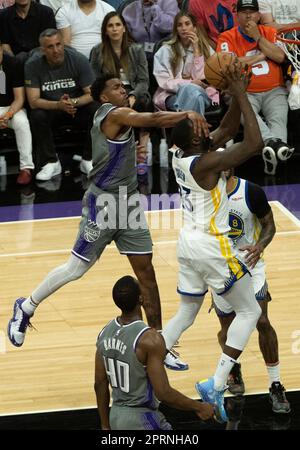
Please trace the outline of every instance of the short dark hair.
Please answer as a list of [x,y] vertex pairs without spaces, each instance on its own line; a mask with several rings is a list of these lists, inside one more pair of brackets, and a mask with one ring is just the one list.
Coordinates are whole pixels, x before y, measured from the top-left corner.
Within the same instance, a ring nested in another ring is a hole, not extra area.
[[184,119],[182,120],[176,124],[172,131],[172,143],[176,145],[178,147],[183,150],[188,149],[191,145],[193,137],[193,125],[191,120],[189,119]]
[[91,95],[93,99],[93,100],[98,102],[100,101],[99,99],[101,94],[106,86],[106,82],[117,77],[113,74],[109,73],[104,73],[97,77],[96,79],[93,83],[91,87]]
[[138,304],[141,293],[139,285],[136,279],[131,276],[124,276],[116,282],[113,288],[112,293],[113,299],[115,303],[121,310],[123,312],[127,313],[133,311]]
[[47,37],[51,37],[55,35],[59,34],[59,30],[58,30],[54,28],[47,28],[40,33],[39,38],[39,43],[41,46],[41,42],[43,38]]

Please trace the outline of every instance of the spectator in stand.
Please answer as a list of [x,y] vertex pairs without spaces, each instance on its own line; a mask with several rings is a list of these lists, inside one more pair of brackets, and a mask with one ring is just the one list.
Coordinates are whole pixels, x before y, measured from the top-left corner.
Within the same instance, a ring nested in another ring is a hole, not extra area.
[[0,39],[3,44],[4,51],[16,56],[23,62],[29,57],[28,53],[33,49],[39,46],[39,36],[42,31],[48,28],[56,28],[56,23],[53,11],[48,7],[37,3],[31,0],[15,0],[15,4],[3,10],[0,16]]
[[[265,173],[274,175],[278,161],[277,156],[282,160],[288,159],[294,151],[287,145],[287,117],[288,111],[287,92],[284,86],[281,64],[285,59],[285,53],[277,44],[275,29],[262,25],[258,25],[260,14],[257,0],[238,0],[237,7],[238,26],[221,34],[217,44],[217,51],[233,52],[243,63],[250,65],[252,72],[252,76],[247,91],[249,100],[256,114],[262,136],[265,146],[263,150],[263,157],[265,164]],[[265,120],[260,117],[261,112]]]
[[189,10],[197,19],[200,24],[203,25],[207,32],[210,39],[215,43],[216,43],[220,33],[230,29],[236,24],[236,0],[189,0]]
[[97,0],[75,0],[60,8],[56,15],[57,27],[60,31],[62,35],[64,44],[69,45],[84,55],[89,58],[91,49],[101,40],[101,28],[103,20],[107,13],[114,11],[113,7],[103,1]]
[[0,0],[0,9],[3,9],[13,5],[15,2],[15,0]]
[[177,1],[175,0],[138,0],[131,3],[123,9],[122,14],[127,24],[129,31],[137,43],[143,43],[146,54],[149,61],[153,61],[153,52],[155,43],[167,37],[171,34],[175,16],[179,12]]
[[[138,111],[143,112],[151,110],[152,102],[149,92],[149,80],[147,59],[144,50],[140,44],[134,43],[128,31],[124,18],[114,11],[107,14],[103,20],[101,33],[102,35],[102,43],[94,47],[91,52],[91,65],[95,75],[97,77],[104,73],[109,73],[114,74],[116,78],[120,78],[128,94],[129,106]],[[139,132],[139,137],[140,145],[146,145],[150,134],[142,129]]]
[[270,26],[277,29],[282,30],[292,27],[300,27],[300,0],[258,0],[259,6],[259,10],[261,14],[261,24]]
[[180,111],[191,110],[195,111],[203,115],[206,109],[213,104],[219,104],[219,93],[214,87],[210,86],[203,80],[205,79],[204,70],[205,60],[214,52],[202,32],[202,28],[198,26],[196,19],[192,14],[181,11],[175,17],[172,37],[170,41],[164,43],[154,56],[154,74],[159,86],[154,96],[154,103],[159,109],[176,110]]
[[25,94],[23,70],[20,62],[15,57],[3,53],[3,47],[0,41],[0,67],[3,74],[0,81],[0,129],[9,128],[13,129],[15,133],[17,146],[20,157],[20,171],[17,179],[17,183],[23,185],[29,184],[32,178],[31,172],[34,168],[32,157],[32,138],[29,123],[26,112],[24,108]]
[[90,92],[90,86],[94,79],[88,60],[76,50],[69,47],[64,48],[60,33],[55,29],[48,29],[41,33],[40,42],[41,49],[43,54],[34,55],[25,63],[25,81],[27,97],[32,110],[30,119],[39,165],[42,169],[36,175],[36,180],[46,181],[61,173],[62,169],[54,145],[52,131],[56,126],[67,125],[88,130],[86,144],[83,153],[83,158],[80,164],[81,171],[88,174],[92,167],[92,154],[90,130],[92,126],[93,116],[99,105],[93,101]]

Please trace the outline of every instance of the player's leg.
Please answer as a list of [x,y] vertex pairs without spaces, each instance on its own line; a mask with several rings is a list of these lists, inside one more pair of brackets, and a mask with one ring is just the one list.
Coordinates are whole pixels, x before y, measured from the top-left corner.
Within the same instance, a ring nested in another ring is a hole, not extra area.
[[161,315],[161,308],[159,292],[154,269],[152,262],[152,253],[148,254],[133,255],[127,254],[130,263],[139,282],[143,298],[143,305],[149,326],[161,330],[162,326]]
[[268,302],[271,300],[269,292],[267,292],[266,299],[258,302],[262,310],[262,314],[257,324],[257,328],[259,336],[259,346],[265,362],[269,377],[269,381],[270,387],[269,386],[270,399],[273,411],[279,413],[287,413],[291,410],[290,405],[285,395],[285,390],[281,382],[280,375],[280,368],[278,348],[278,342],[277,335],[268,318]]

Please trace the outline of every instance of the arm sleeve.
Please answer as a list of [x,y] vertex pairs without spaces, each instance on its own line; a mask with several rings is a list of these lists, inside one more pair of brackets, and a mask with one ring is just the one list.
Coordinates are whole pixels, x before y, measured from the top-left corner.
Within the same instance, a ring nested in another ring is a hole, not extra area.
[[20,87],[24,87],[24,79],[22,63],[16,58],[14,58],[13,61],[12,67],[13,71],[12,76],[12,87],[15,88]]
[[231,52],[234,54],[236,54],[236,46],[234,42],[233,42],[229,33],[225,32],[220,34],[218,39],[217,44],[216,52]]
[[265,217],[269,212],[271,208],[269,204],[265,193],[263,189],[259,186],[251,182],[247,182],[246,191],[246,201],[249,208],[252,213],[256,215],[258,219]]
[[153,73],[155,77],[160,88],[173,93],[176,93],[179,87],[179,84],[186,84],[191,83],[191,80],[179,78],[174,78],[170,65],[170,57],[171,59],[170,49],[168,45],[164,45],[154,54],[154,68]]
[[25,87],[34,88],[39,88],[42,86],[41,85],[39,77],[39,65],[35,63],[37,62],[35,61],[30,58],[25,64],[24,68],[25,80]]
[[69,18],[68,9],[65,7],[63,7],[59,9],[56,15],[57,30],[58,29],[62,29],[71,26],[71,23]]

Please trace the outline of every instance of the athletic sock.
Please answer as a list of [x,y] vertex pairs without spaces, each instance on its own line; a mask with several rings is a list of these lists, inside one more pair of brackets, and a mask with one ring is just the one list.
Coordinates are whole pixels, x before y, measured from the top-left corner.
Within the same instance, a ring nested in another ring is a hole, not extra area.
[[34,314],[36,307],[37,309],[38,304],[37,304],[33,301],[31,297],[28,297],[22,304],[22,308],[24,312],[30,316],[31,316]]
[[216,369],[216,371],[214,375],[214,386],[215,390],[220,391],[224,389],[227,383],[227,379],[230,372],[233,366],[233,365],[238,362],[226,354],[222,353]]
[[266,366],[268,372],[269,378],[270,387],[271,386],[273,382],[280,382],[280,364],[279,362],[275,365],[271,365],[273,366],[267,365]]

